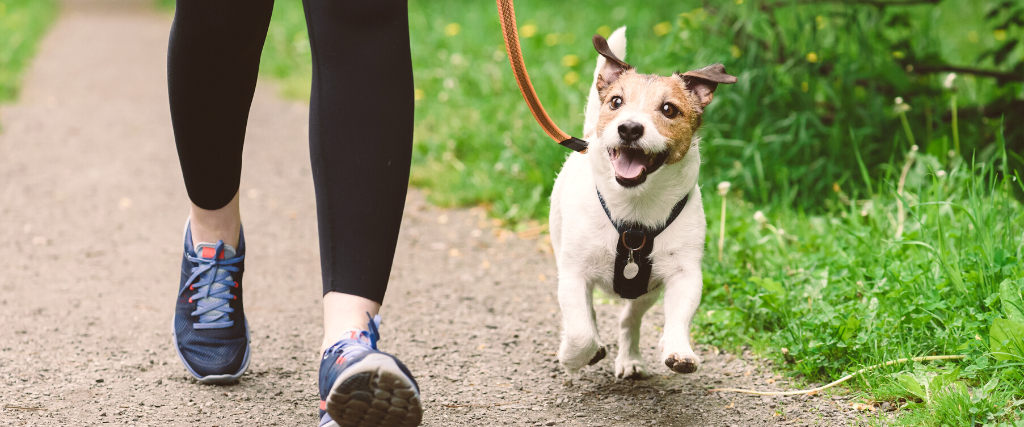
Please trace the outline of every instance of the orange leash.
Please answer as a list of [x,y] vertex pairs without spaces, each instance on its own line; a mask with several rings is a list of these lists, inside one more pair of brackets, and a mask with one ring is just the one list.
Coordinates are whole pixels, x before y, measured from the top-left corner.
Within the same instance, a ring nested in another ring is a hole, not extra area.
[[522,94],[536,120],[548,135],[561,145],[584,154],[587,149],[587,142],[569,135],[561,130],[546,113],[531,83],[527,73],[520,46],[514,10],[513,0],[496,0],[505,43],[512,70]]

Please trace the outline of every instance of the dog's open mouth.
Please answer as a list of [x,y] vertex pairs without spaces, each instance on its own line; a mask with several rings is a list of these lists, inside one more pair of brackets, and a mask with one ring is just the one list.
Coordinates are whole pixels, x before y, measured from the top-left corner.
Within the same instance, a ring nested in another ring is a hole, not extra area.
[[643,149],[620,146],[608,149],[609,157],[615,173],[617,182],[624,187],[634,187],[641,184],[645,181],[648,174],[652,173],[663,164],[667,157],[668,151],[657,153],[646,153]]

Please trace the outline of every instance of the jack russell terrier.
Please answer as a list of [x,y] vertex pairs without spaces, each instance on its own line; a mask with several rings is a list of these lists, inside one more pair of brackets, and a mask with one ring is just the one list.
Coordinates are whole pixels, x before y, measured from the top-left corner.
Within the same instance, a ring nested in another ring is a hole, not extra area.
[[625,57],[625,27],[621,27],[606,40],[598,34],[592,39],[599,56],[586,110],[583,138],[590,142],[587,153],[571,153],[557,178],[551,195],[550,223],[551,237],[558,268],[558,297],[564,323],[558,358],[569,373],[577,373],[584,365],[593,365],[606,356],[606,349],[599,339],[592,296],[595,286],[626,300],[621,316],[615,371],[616,378],[642,378],[645,374],[638,341],[642,317],[664,291],[665,324],[660,346],[662,363],[677,373],[693,373],[701,362],[690,346],[690,325],[702,294],[701,262],[705,243],[706,222],[697,178],[701,161],[697,131],[718,84],[738,81],[719,64],[669,76],[639,73],[621,59]]

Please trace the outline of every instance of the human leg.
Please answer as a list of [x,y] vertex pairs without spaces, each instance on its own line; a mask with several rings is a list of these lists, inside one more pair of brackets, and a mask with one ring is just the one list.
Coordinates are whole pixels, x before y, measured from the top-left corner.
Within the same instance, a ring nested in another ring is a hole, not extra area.
[[304,0],[313,58],[313,80],[310,105],[310,153],[316,193],[324,292],[324,351],[320,374],[321,426],[333,423],[390,426],[418,426],[422,415],[418,387],[408,369],[396,358],[376,349],[378,317],[362,328],[379,309],[388,283],[407,190],[411,152],[414,102],[406,0],[352,3],[329,0]]
[[243,309],[241,284],[244,267],[244,246],[238,209],[238,187],[245,127],[256,81],[259,59],[273,4],[273,0],[178,0],[168,46],[168,88],[174,134],[187,191],[192,202],[189,222],[186,228],[181,278],[174,319],[174,345],[185,367],[201,382],[217,383],[234,381],[246,370],[249,359],[249,337]]

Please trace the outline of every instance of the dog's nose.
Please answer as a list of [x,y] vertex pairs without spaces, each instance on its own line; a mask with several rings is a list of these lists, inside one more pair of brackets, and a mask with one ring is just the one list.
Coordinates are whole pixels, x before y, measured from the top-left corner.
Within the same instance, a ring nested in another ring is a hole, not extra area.
[[631,121],[626,121],[618,126],[618,133],[623,140],[627,142],[632,142],[642,138],[644,131],[644,126],[638,123]]

